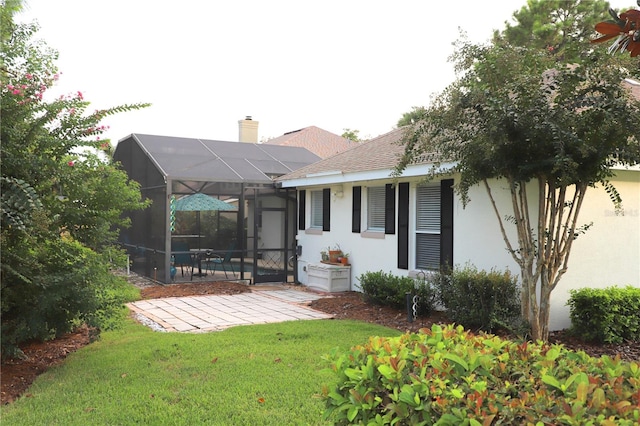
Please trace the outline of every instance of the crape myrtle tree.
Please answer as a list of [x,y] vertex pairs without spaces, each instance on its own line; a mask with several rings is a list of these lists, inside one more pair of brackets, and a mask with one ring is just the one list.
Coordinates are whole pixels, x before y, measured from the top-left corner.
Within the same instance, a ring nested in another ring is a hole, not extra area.
[[2,356],[14,354],[20,342],[30,339],[47,339],[68,331],[81,322],[98,325],[106,319],[116,284],[109,266],[126,264],[126,255],[115,245],[119,227],[128,226],[128,220],[122,217],[122,211],[144,208],[148,203],[142,200],[139,188],[103,151],[110,152],[109,140],[99,140],[106,127],[100,123],[111,114],[142,108],[144,104],[128,105],[90,112],[81,92],[49,99],[48,93],[59,76],[55,63],[58,54],[36,38],[37,24],[15,24],[12,14],[20,9],[20,2],[8,1],[0,5],[2,36],[0,53],[1,135],[0,157],[1,177],[1,221],[0,240],[2,257],[0,262],[2,345]]
[[[640,103],[620,84],[625,75],[624,70],[602,59],[603,53],[596,51],[586,53],[581,64],[564,64],[545,50],[512,46],[505,42],[486,46],[474,45],[462,40],[452,58],[459,76],[432,104],[423,118],[408,129],[404,135],[405,151],[397,167],[397,174],[423,153],[439,152],[444,159],[455,160],[454,172],[460,173],[456,188],[464,204],[469,202],[469,188],[478,185],[483,186],[495,212],[506,247],[520,269],[523,317],[529,320],[533,339],[547,339],[551,294],[568,268],[572,243],[590,226],[580,222],[579,215],[586,192],[599,183],[604,185],[618,209],[622,209],[620,196],[608,181],[614,174],[612,167],[620,164],[633,165],[640,163]],[[496,204],[494,193],[506,187],[510,194],[510,207]],[[509,231],[513,226],[517,237],[512,241]],[[437,163],[432,173],[437,173]]]

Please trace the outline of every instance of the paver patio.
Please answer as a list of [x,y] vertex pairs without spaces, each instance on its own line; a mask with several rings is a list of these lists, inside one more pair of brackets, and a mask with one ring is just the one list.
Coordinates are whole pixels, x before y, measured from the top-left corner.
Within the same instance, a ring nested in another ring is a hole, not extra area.
[[304,305],[323,296],[317,294],[294,290],[284,289],[271,291],[258,291],[233,295],[209,295],[143,300],[128,304],[129,308],[141,318],[143,323],[151,322],[165,331],[190,332],[199,332],[218,331],[234,326],[298,320],[325,319],[333,317],[329,314],[314,310]]

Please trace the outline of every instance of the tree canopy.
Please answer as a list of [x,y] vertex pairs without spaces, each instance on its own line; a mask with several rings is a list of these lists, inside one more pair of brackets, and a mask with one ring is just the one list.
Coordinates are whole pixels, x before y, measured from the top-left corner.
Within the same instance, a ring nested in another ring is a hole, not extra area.
[[568,55],[568,60],[577,60],[576,55],[583,50],[580,46],[588,45],[589,38],[593,35],[595,24],[608,17],[609,2],[603,0],[528,0],[526,5],[512,14],[516,24],[505,22],[505,30],[494,32],[494,42],[500,42],[501,39],[514,46],[526,47],[544,50],[556,56]]
[[413,124],[423,118],[426,111],[425,107],[419,106],[421,107],[414,106],[411,111],[404,113],[397,123],[397,127],[402,127],[407,126]]
[[129,225],[122,215],[123,211],[143,208],[149,203],[142,201],[138,184],[130,181],[125,173],[102,152],[110,150],[110,142],[99,137],[107,128],[101,121],[110,115],[140,108],[146,104],[126,105],[88,113],[89,104],[80,91],[55,98],[48,95],[59,75],[56,65],[57,53],[35,37],[38,28],[36,24],[15,24],[12,14],[20,9],[20,3],[12,1],[0,6],[2,30],[0,91],[2,116],[0,157],[1,173],[1,222],[0,238],[2,257],[0,265],[2,293],[2,339],[3,355],[8,354],[20,341],[32,338],[46,338],[68,331],[76,320],[96,320],[104,292],[112,282],[107,270],[114,262],[123,266],[124,254],[115,245],[119,227]]
[[359,137],[359,130],[353,130],[349,128],[345,128],[341,136],[354,142],[360,142],[361,140]]

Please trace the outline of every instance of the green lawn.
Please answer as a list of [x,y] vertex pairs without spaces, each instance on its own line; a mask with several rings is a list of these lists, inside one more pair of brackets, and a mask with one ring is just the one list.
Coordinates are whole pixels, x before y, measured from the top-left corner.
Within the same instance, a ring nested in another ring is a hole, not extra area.
[[325,384],[334,384],[333,374],[327,371],[321,357],[335,347],[347,348],[365,342],[370,335],[387,336],[399,335],[397,331],[366,323],[334,320],[315,320],[237,327],[221,332],[202,334],[158,333],[130,321],[120,330],[103,333],[100,340],[69,356],[63,365],[52,369],[39,377],[26,395],[11,405],[0,408],[2,425],[114,425],[129,424],[162,425],[312,425],[324,424],[321,419],[324,405],[316,396]]

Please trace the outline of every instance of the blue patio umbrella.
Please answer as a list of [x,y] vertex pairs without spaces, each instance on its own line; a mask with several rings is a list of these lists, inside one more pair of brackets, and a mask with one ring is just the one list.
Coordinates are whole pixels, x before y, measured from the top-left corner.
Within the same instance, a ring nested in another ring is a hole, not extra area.
[[196,211],[196,224],[198,232],[198,250],[200,247],[200,211],[229,211],[236,210],[236,207],[217,198],[201,193],[196,193],[184,196],[176,200],[175,205],[175,211]]
[[190,195],[184,196],[176,200],[176,211],[228,211],[237,209],[234,206],[221,200],[202,193],[195,193]]

